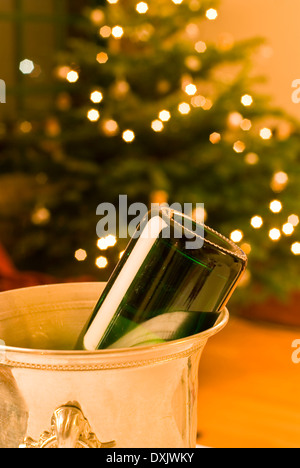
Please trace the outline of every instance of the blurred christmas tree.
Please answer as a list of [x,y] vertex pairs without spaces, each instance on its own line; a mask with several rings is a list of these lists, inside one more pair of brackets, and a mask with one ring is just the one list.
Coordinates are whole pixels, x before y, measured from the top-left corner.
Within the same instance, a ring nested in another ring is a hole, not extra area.
[[118,194],[128,194],[128,202],[205,203],[206,223],[241,245],[249,257],[249,269],[237,299],[262,298],[269,293],[282,294],[299,287],[298,271],[299,237],[297,233],[300,183],[299,156],[300,145],[297,123],[280,111],[271,107],[269,100],[255,92],[256,79],[251,72],[253,54],[258,53],[263,43],[257,39],[236,43],[226,34],[210,45],[203,40],[201,28],[202,21],[213,21],[218,15],[216,0],[152,0],[147,3],[130,0],[103,0],[84,8],[80,20],[72,26],[67,46],[55,60],[53,79],[58,86],[52,109],[41,115],[26,113],[17,130],[15,124],[8,126],[0,137],[2,150],[0,190],[2,199],[1,237],[18,266],[58,275],[91,273],[98,279],[107,279],[127,242],[110,238],[110,244],[102,240],[96,245],[97,204],[104,202],[118,203]]

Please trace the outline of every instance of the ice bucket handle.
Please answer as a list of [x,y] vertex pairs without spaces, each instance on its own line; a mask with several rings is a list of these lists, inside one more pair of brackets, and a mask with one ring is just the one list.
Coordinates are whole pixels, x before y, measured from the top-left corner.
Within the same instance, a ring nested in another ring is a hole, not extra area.
[[51,419],[51,430],[42,433],[38,442],[37,442],[30,438],[26,438],[24,442],[21,446],[23,448],[107,448],[115,446],[115,441],[105,442],[107,443],[100,442],[96,436],[92,431],[89,423],[84,416],[80,406],[77,402],[70,402],[55,410]]

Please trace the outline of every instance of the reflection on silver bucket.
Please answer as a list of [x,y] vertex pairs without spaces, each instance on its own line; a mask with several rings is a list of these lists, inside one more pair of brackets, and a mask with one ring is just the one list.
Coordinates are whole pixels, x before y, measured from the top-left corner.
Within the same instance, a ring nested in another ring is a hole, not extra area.
[[0,448],[31,447],[99,448],[110,447],[137,448],[187,448],[196,446],[197,418],[198,369],[201,353],[208,339],[222,329],[228,321],[228,311],[224,310],[213,328],[193,337],[148,347],[97,351],[68,351],[74,348],[79,333],[90,314],[105,285],[97,283],[85,283],[35,287],[0,294],[0,336],[3,341],[0,347]]

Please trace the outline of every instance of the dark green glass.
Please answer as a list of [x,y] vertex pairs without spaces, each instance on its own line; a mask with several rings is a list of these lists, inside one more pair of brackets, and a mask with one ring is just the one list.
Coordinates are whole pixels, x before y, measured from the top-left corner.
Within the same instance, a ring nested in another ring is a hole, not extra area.
[[[105,289],[98,302],[92,315],[78,341],[78,348],[91,350],[95,349],[120,348],[154,344],[183,338],[204,331],[214,325],[220,312],[225,306],[234,290],[241,275],[246,268],[247,258],[243,251],[233,243],[206,226],[197,224],[182,214],[165,207],[155,213],[149,213],[146,220],[138,227],[137,232],[144,234],[132,238],[123,256],[109,280]],[[153,236],[144,235],[148,218],[155,223]],[[185,228],[183,221],[188,219],[194,229]],[[198,241],[195,249],[191,242]],[[198,234],[200,227],[203,235]]]

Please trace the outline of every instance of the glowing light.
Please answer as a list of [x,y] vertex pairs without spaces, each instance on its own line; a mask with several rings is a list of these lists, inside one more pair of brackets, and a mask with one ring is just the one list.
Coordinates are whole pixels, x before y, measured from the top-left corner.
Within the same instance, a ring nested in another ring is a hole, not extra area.
[[127,129],[129,130],[124,131],[122,135],[123,140],[128,143],[130,143],[134,141],[135,137],[135,133],[131,130]]
[[212,144],[216,144],[220,142],[221,140],[221,134],[219,133],[215,132],[210,135],[209,139]]
[[103,123],[103,129],[104,133],[108,136],[113,136],[117,134],[119,129],[117,122],[111,119],[112,120],[108,120]]
[[252,122],[248,119],[243,119],[241,123],[240,124],[240,128],[244,131],[249,131],[252,127]]
[[193,107],[200,107],[204,108],[204,107],[206,103],[206,98],[204,96],[198,95],[199,96],[195,96],[191,99],[191,103]]
[[69,66],[61,66],[56,68],[56,74],[59,78],[63,79],[67,79],[67,76],[71,69]]
[[199,208],[195,208],[192,213],[192,217],[197,223],[204,224],[204,223],[206,220],[208,215],[206,210],[202,207],[197,207]]
[[108,265],[108,261],[106,257],[102,256],[101,256],[97,258],[95,263],[98,268],[100,269],[104,269]]
[[95,91],[93,92],[92,92],[90,96],[90,100],[94,103],[100,103],[103,99],[103,94],[99,91]]
[[268,128],[264,128],[260,130],[260,137],[264,140],[268,140],[272,138],[273,134],[271,130],[271,129]]
[[200,32],[199,28],[199,24],[195,23],[188,23],[185,29],[187,35],[192,39],[199,36],[199,32]]
[[120,260],[123,256],[125,252],[125,250],[124,250],[120,252],[119,254],[119,258]]
[[100,9],[96,9],[92,11],[90,15],[90,18],[93,23],[99,25],[103,22],[105,17],[103,11]]
[[141,2],[136,5],[136,10],[139,14],[143,14],[147,13],[147,12],[149,8],[148,4],[145,2]]
[[45,127],[45,133],[49,136],[54,137],[58,136],[61,132],[61,128],[59,122],[54,118],[49,117],[46,122]]
[[299,222],[300,222],[299,218],[300,217],[294,214],[293,214],[289,216],[288,221],[291,224],[295,227],[298,226]]
[[77,261],[81,262],[85,260],[86,260],[87,256],[87,252],[83,249],[78,249],[75,253],[75,255],[74,255]]
[[202,65],[201,62],[197,57],[193,56],[190,56],[185,59],[185,63],[186,67],[193,71],[198,71],[200,70]]
[[114,38],[119,39],[124,35],[124,31],[122,27],[120,26],[116,26],[112,28],[112,34]]
[[189,95],[189,96],[193,96],[197,93],[197,89],[196,85],[192,84],[188,84],[185,88],[185,93]]
[[243,116],[240,113],[236,112],[231,112],[228,117],[228,121],[229,125],[233,128],[238,128],[241,124],[243,120]]
[[98,239],[97,243],[97,247],[101,250],[107,250],[108,248],[107,240],[106,237],[101,237],[103,238]]
[[284,172],[278,172],[276,173],[275,173],[270,184],[273,191],[276,192],[280,192],[284,190],[287,184],[289,179],[288,175]]
[[233,231],[230,235],[231,240],[234,242],[238,243],[242,240],[244,236],[243,232],[239,230],[234,230],[236,231]]
[[34,224],[39,225],[48,223],[51,217],[51,214],[49,210],[45,207],[40,207],[42,208],[37,208],[32,215],[31,219]]
[[294,255],[300,255],[300,243],[298,242],[296,242],[291,246],[291,250]]
[[233,148],[236,153],[241,153],[245,151],[246,147],[245,143],[241,141],[238,141],[234,143]]
[[256,229],[260,229],[262,227],[263,223],[263,219],[259,216],[254,216],[251,220],[251,225]]
[[248,243],[244,243],[241,245],[241,249],[247,254],[245,255],[249,255],[251,252],[252,248],[250,244]]
[[259,162],[259,158],[257,154],[255,153],[248,153],[245,157],[245,162],[250,165],[254,165],[258,163]]
[[159,119],[163,122],[167,122],[169,121],[171,117],[171,113],[167,110],[162,110],[159,114]]
[[117,241],[116,237],[112,235],[107,235],[109,236],[103,237],[98,239],[97,243],[97,247],[101,250],[106,250],[110,247],[113,247],[117,242]]
[[281,233],[279,229],[275,228],[274,228],[269,231],[269,235],[270,239],[274,241],[278,241],[281,237]]
[[294,229],[295,229],[293,225],[291,223],[287,223],[283,225],[282,230],[285,235],[289,236],[293,234],[294,233]]
[[28,121],[23,121],[20,125],[20,131],[24,133],[29,133],[31,132],[33,127],[32,128],[32,124]]
[[195,45],[195,49],[198,53],[202,53],[206,52],[207,48],[207,46],[205,42],[203,41],[198,41]]
[[179,104],[178,108],[179,112],[183,115],[185,115],[189,114],[191,110],[191,106],[188,103],[184,102],[180,104]]
[[99,52],[101,53],[97,54],[97,58],[96,58],[98,63],[103,64],[104,64],[108,61],[108,57],[107,53],[103,52]]
[[269,206],[270,210],[274,213],[280,213],[283,207],[281,202],[277,200],[275,200],[271,202]]
[[183,0],[172,0],[173,3],[177,5],[182,4]]
[[130,88],[130,87],[127,81],[123,80],[119,80],[121,81],[117,81],[113,86],[113,92],[115,96],[119,99],[121,99],[129,92]]
[[106,242],[108,246],[109,247],[113,247],[117,242],[117,240],[115,236],[113,235],[108,235],[106,238]]
[[243,95],[241,99],[241,103],[246,107],[248,107],[252,105],[253,103],[253,97],[251,95],[245,94],[247,95]]
[[20,71],[24,74],[31,74],[33,71],[35,67],[34,63],[30,60],[28,59],[24,59],[24,60],[20,62],[19,67]]
[[218,17],[218,13],[216,9],[212,8],[211,8],[206,11],[206,17],[210,20],[214,20]]
[[288,175],[284,172],[279,172],[274,175],[274,181],[279,184],[282,185],[286,185],[288,181]]
[[205,101],[204,105],[202,106],[203,110],[207,110],[207,111],[211,109],[213,107],[213,103],[211,99],[207,98]]
[[199,0],[190,0],[189,5],[190,10],[195,12],[200,10],[201,4]]
[[106,38],[110,37],[110,36],[112,32],[111,28],[108,26],[106,25],[102,27],[101,28],[99,32],[99,34],[102,36],[100,37]]
[[117,4],[119,0],[108,0],[106,1],[110,4]]
[[161,120],[154,120],[151,125],[151,128],[156,132],[161,132],[164,128],[164,126]]
[[99,111],[95,109],[90,109],[92,110],[89,110],[87,114],[87,118],[92,122],[95,122],[99,120],[100,116],[100,115]]
[[74,83],[78,81],[79,77],[79,75],[77,71],[72,70],[68,72],[66,78],[69,83]]
[[150,197],[151,203],[162,205],[166,204],[168,201],[169,195],[167,194],[169,193],[164,190],[154,190],[154,191],[150,193]]

